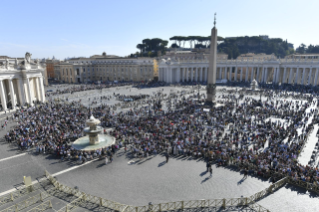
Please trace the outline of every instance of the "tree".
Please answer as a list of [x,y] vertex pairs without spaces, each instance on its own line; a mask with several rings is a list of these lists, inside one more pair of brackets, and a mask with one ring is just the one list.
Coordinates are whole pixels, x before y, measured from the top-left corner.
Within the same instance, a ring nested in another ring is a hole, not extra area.
[[164,55],[167,47],[168,41],[160,39],[161,38],[154,38],[152,39],[146,39],[142,40],[142,44],[138,44],[136,48],[141,49],[141,56],[146,56],[155,57],[159,51]]
[[171,46],[171,48],[179,48],[179,46],[175,43],[174,42]]
[[139,49],[142,54],[144,52],[145,44],[139,44],[135,47]]
[[306,53],[306,45],[302,43],[301,45],[300,43],[300,45],[296,50],[297,53],[302,54]]

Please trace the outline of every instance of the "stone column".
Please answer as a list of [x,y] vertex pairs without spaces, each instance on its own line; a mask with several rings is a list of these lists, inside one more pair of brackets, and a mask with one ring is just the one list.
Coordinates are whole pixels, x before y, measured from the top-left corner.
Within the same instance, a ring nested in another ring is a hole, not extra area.
[[273,83],[276,83],[277,72],[277,68],[275,67],[274,66],[273,80],[272,79]]
[[201,67],[200,70],[200,81],[203,82],[204,81],[203,78],[203,72],[204,70],[203,69],[205,68]]
[[293,72],[293,70],[290,66],[289,69],[289,73],[288,84],[292,84]]
[[254,80],[255,76],[254,70],[254,66],[252,67],[251,68],[250,81],[252,82]]
[[259,77],[260,79],[260,67],[257,67],[257,72],[256,81],[259,82],[260,82]]
[[286,77],[287,72],[287,68],[285,66],[284,71],[284,73],[282,83],[286,83],[287,75]]
[[266,81],[266,77],[267,67],[264,67],[262,79],[262,82],[265,83]]
[[306,68],[302,68],[302,79],[300,84],[303,85],[304,85],[305,80],[306,76]]
[[234,79],[235,83],[237,81],[237,77],[238,67],[236,65],[235,70],[235,74]]
[[249,69],[247,65],[246,69],[245,82],[248,82],[248,79]]
[[243,73],[243,67],[240,67],[240,81],[242,81]]
[[280,67],[277,67],[277,76],[276,83],[279,83],[280,81],[281,74],[281,70]]
[[207,73],[208,75],[207,69],[209,68],[206,67],[204,72],[204,76],[205,80],[203,81],[207,82]]
[[39,101],[45,102],[45,94],[44,90],[43,81],[42,77],[39,77],[38,80],[39,83],[40,97],[41,100]]
[[318,77],[319,73],[318,74],[319,69],[317,68],[316,67],[316,72],[313,86],[316,86],[317,84]]
[[12,105],[12,109],[15,109],[16,107],[17,102],[16,104],[16,102],[14,90],[13,85],[12,79],[7,80],[9,81],[10,96]]
[[3,80],[0,80],[0,91],[1,101],[2,107],[5,111],[7,108],[7,104],[5,96],[4,88],[3,84]]
[[312,74],[312,66],[309,71],[308,80],[307,81],[307,85],[310,85],[311,84]]
[[22,79],[18,79],[17,81],[18,83],[18,87],[17,85],[19,94],[20,105],[23,106],[25,103],[25,96],[24,87]]
[[299,78],[300,69],[301,68],[297,67],[297,71],[294,82],[295,84],[299,84],[300,79]]

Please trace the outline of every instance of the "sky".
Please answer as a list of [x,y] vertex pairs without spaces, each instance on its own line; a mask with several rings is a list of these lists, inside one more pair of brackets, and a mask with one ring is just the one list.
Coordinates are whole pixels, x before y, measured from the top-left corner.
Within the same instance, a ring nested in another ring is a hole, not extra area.
[[278,38],[287,39],[289,43],[293,43],[295,48],[302,43],[306,44],[319,45],[319,11],[319,0],[269,0],[265,1],[253,0],[172,0],[54,0],[19,0],[0,0],[0,55],[6,55],[12,57],[23,57],[26,51],[31,53],[33,58],[54,58],[63,59],[69,57],[89,56],[105,52],[110,55],[126,56],[137,51],[136,45],[146,38],[160,38],[166,40],[174,36],[208,36],[213,26],[215,11],[217,14],[217,23],[218,35],[224,37],[268,35],[272,38]]

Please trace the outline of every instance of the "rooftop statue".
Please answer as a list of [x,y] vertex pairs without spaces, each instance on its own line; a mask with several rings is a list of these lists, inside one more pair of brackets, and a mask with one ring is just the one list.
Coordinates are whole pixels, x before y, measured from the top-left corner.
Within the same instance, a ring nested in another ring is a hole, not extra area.
[[31,63],[31,56],[33,55],[28,52],[26,52],[25,57],[26,62],[29,64]]
[[5,69],[9,69],[9,60],[7,59],[5,59]]

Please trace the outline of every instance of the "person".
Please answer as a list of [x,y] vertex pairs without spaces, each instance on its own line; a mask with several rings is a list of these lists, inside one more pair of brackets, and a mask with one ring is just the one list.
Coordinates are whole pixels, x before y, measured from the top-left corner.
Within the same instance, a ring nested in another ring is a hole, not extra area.
[[246,168],[245,167],[244,174],[244,178],[248,178],[247,177],[248,172]]
[[168,163],[169,159],[169,155],[167,151],[165,156],[166,158],[166,163]]
[[108,162],[108,157],[105,157],[105,164],[109,163]]
[[212,168],[211,166],[209,167],[210,177],[212,177],[212,171],[213,173]]
[[209,166],[210,168],[209,162],[207,162],[206,165],[207,170],[205,171],[208,172],[209,170]]

